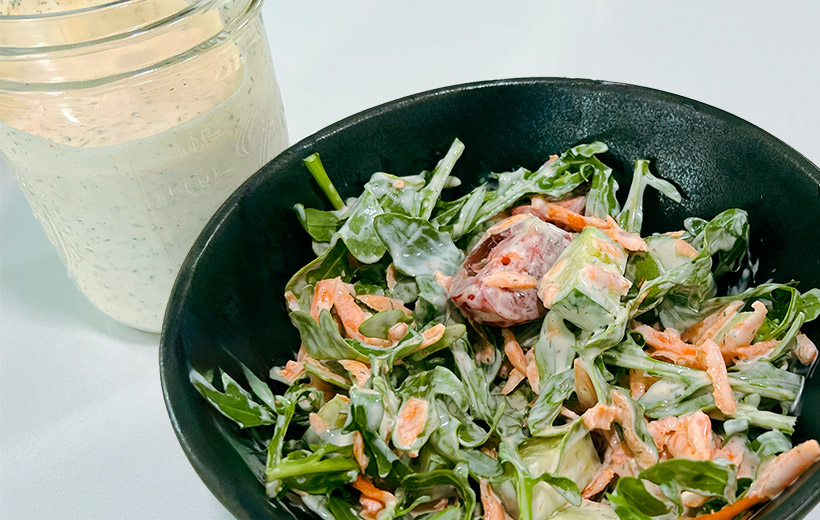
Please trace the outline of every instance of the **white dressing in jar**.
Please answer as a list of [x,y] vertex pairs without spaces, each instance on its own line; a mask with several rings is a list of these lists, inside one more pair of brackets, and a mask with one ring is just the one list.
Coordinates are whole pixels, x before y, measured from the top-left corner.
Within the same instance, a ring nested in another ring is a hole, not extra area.
[[[136,33],[104,44],[87,42],[99,37],[99,23],[91,23],[81,14],[43,27],[60,33],[47,36],[79,46],[71,52],[55,51],[27,61],[0,62],[0,150],[8,162],[30,204],[78,287],[98,308],[122,322],[143,330],[158,331],[176,274],[193,241],[218,207],[241,183],[288,145],[283,110],[262,23],[258,14],[258,1],[202,2],[191,7],[183,0],[132,0],[120,11],[90,11],[118,30]],[[25,9],[58,12],[58,4],[79,8],[80,1],[21,0],[7,14],[26,15]],[[11,77],[35,88],[15,88]],[[6,46],[13,31],[7,31],[0,44]],[[133,30],[152,23],[159,28]],[[100,3],[83,0],[88,8]]]

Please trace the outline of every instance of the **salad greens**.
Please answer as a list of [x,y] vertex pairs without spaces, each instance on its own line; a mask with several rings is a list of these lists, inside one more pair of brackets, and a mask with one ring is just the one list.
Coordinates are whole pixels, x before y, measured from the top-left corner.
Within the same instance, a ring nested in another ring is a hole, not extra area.
[[296,358],[270,371],[268,382],[245,367],[232,376],[213,367],[189,372],[193,386],[218,412],[235,423],[258,455],[251,464],[272,500],[286,498],[323,519],[523,520],[732,518],[780,493],[820,457],[816,440],[792,446],[796,410],[807,374],[817,359],[817,349],[800,328],[820,315],[820,290],[799,291],[794,283],[767,283],[718,297],[718,280],[744,267],[751,233],[745,210],[729,209],[709,220],[691,216],[676,230],[642,237],[644,196],[648,186],[677,203],[682,197],[674,185],[653,175],[647,160],[636,160],[628,193],[621,206],[615,172],[599,158],[609,148],[602,142],[577,145],[533,170],[524,168],[497,174],[457,199],[445,196],[461,182],[452,174],[465,147],[457,139],[431,171],[408,176],[375,172],[357,198],[342,199],[316,153],[304,161],[334,210],[294,207],[299,221],[312,240],[317,257],[291,277],[284,298],[302,343]]

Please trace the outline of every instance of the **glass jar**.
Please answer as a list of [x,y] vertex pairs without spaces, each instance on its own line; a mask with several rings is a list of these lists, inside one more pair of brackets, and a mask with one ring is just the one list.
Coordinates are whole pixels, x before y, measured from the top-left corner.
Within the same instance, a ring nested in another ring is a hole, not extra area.
[[179,267],[199,232],[217,208],[242,182],[286,147],[288,141],[280,95],[260,14],[261,0],[13,0],[0,3],[0,149],[32,208],[77,286],[94,305],[115,319],[136,328],[159,332],[168,298]]

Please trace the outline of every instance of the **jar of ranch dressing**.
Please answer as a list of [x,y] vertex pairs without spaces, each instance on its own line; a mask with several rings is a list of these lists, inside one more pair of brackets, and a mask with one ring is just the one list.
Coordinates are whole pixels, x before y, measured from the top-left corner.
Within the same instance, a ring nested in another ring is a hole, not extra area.
[[159,332],[169,294],[180,266],[198,234],[222,202],[245,180],[287,146],[288,141],[280,95],[260,14],[261,0],[2,0],[0,4],[0,149],[43,228],[61,256],[71,278],[93,304],[112,317],[135,328]]

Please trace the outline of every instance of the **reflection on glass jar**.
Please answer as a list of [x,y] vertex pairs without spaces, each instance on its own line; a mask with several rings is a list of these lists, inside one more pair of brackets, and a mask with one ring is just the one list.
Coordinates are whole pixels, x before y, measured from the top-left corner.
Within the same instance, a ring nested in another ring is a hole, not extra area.
[[0,8],[0,148],[36,215],[61,256],[72,279],[93,304],[111,316],[139,329],[158,331],[177,270],[196,237],[220,204],[246,179],[288,145],[283,109],[259,9],[262,0],[136,0],[67,2],[73,10],[60,12],[60,0],[17,0]]

